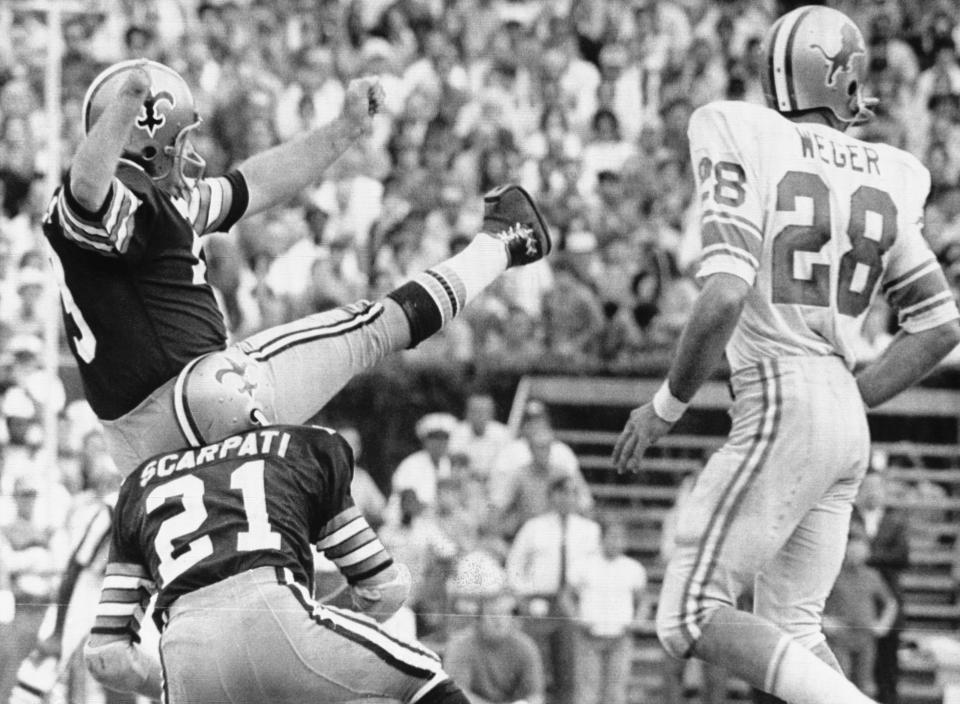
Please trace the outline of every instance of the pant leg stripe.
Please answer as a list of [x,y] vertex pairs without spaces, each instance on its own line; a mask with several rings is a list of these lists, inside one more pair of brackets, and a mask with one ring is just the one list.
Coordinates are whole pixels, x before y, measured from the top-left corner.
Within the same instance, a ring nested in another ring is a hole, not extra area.
[[343,335],[370,324],[380,317],[383,313],[383,307],[378,303],[346,320],[298,329],[293,331],[286,331],[253,350],[246,350],[250,357],[258,361],[266,361],[278,354],[294,346],[336,336]]
[[699,639],[699,629],[696,623],[697,614],[695,607],[699,605],[699,597],[695,600],[692,593],[703,588],[697,576],[711,555],[710,544],[715,541],[716,526],[722,521],[732,494],[760,451],[764,438],[764,430],[769,414],[769,399],[766,387],[767,376],[762,366],[760,370],[763,389],[763,406],[759,422],[751,440],[751,444],[743,460],[726,487],[711,516],[701,541],[694,565],[688,576],[681,595],[681,603],[680,624],[682,633],[690,648]]
[[[423,648],[418,647],[412,643],[405,642],[383,631],[378,631],[378,635],[382,637],[403,649],[412,651],[437,663],[440,663],[440,658],[435,654]],[[328,605],[323,605],[323,609],[328,612],[332,612],[347,621],[353,622],[358,626],[368,629],[372,627],[369,623],[348,610]]]
[[[312,620],[322,627],[326,628],[372,652],[382,661],[407,675],[422,679],[431,680],[440,669],[440,662],[438,657],[431,653],[427,654],[387,635],[375,623],[365,623],[358,618],[345,618],[341,610],[319,604],[312,598],[303,586],[295,582],[284,572],[279,581],[290,589],[294,596],[309,613]],[[417,660],[425,661],[418,665]]]
[[190,447],[198,447],[204,444],[198,427],[189,407],[186,390],[187,382],[190,372],[203,357],[199,357],[187,364],[177,377],[174,389],[174,415],[179,428]]
[[[764,393],[766,398],[773,398],[766,415],[769,419],[769,430],[765,438],[757,459],[735,497],[732,505],[725,518],[721,529],[718,534],[718,540],[700,587],[700,593],[698,597],[698,612],[702,612],[705,586],[711,578],[724,543],[729,533],[730,526],[735,518],[742,503],[757,477],[765,465],[779,430],[782,413],[782,395],[778,365],[775,359],[768,362]],[[772,388],[766,386],[772,382]]]

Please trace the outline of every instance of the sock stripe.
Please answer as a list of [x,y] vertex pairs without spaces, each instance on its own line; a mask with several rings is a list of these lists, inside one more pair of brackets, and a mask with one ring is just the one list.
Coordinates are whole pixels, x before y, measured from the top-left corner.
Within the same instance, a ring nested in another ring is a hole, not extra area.
[[429,269],[424,272],[439,282],[444,292],[447,296],[450,302],[452,313],[451,317],[455,317],[460,311],[460,302],[457,297],[452,284],[445,275],[446,271],[442,273],[438,270],[434,269]]
[[454,314],[454,304],[451,299],[452,297],[445,288],[442,282],[442,278],[437,277],[433,271],[429,270],[414,277],[413,282],[425,290],[433,301],[441,317],[441,327],[451,320]]

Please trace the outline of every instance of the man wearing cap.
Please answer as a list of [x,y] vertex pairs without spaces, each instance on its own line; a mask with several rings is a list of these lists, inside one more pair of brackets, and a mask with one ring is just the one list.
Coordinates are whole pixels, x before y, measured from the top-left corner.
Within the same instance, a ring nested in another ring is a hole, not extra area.
[[452,609],[470,624],[451,635],[444,652],[444,665],[448,674],[457,681],[473,704],[544,704],[544,678],[542,658],[534,641],[518,627],[513,614],[516,602],[506,583],[506,575],[496,559],[481,550],[464,555],[458,563],[448,588]]
[[401,461],[394,472],[391,484],[391,501],[395,502],[396,498],[403,489],[413,489],[421,503],[428,507],[434,506],[436,501],[436,490],[438,478],[451,476],[451,465],[449,455],[449,438],[457,422],[453,415],[446,413],[429,413],[422,417],[416,425],[416,434],[423,447]]

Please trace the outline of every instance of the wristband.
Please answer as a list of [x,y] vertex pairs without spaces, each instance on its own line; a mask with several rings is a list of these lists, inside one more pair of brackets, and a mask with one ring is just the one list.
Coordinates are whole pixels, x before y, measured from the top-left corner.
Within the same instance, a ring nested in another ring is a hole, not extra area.
[[674,396],[670,390],[668,380],[665,380],[652,399],[653,410],[657,416],[666,422],[671,423],[675,423],[684,413],[689,403],[681,401]]

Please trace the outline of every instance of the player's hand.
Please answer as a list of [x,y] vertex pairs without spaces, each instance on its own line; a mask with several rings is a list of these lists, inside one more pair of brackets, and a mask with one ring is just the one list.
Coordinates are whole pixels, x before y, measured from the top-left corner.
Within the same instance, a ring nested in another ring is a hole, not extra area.
[[619,472],[637,472],[640,468],[640,462],[647,449],[669,431],[673,425],[655,414],[652,404],[648,402],[633,410],[615,445],[612,456],[612,461]]
[[139,103],[146,99],[150,88],[151,82],[149,74],[144,67],[147,63],[143,61],[132,67],[120,89],[120,95],[125,98],[129,98],[135,100]]
[[369,133],[372,128],[372,118],[382,110],[385,102],[385,92],[379,80],[375,77],[365,76],[350,81],[346,93],[343,111],[343,117],[352,125],[359,127],[363,133]]

